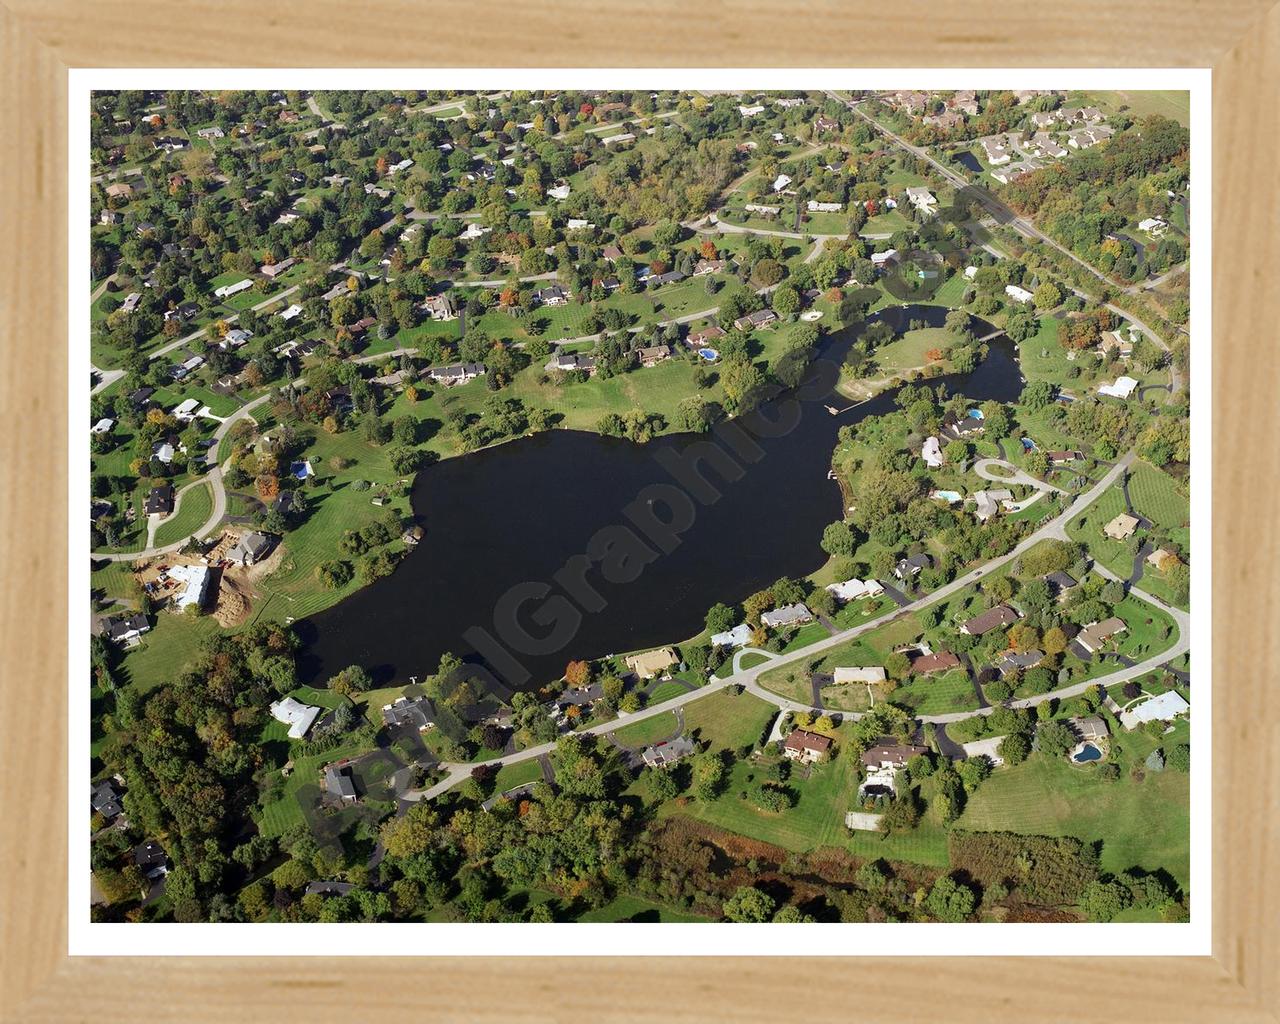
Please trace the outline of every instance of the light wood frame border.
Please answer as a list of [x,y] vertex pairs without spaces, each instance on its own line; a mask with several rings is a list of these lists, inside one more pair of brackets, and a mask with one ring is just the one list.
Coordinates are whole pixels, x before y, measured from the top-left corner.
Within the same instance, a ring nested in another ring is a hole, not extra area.
[[[1277,110],[1280,105],[1280,9],[1269,0],[1162,0],[1122,5],[1103,0],[1067,0],[1045,5],[905,0],[893,5],[816,0],[783,9],[757,2],[690,4],[664,0],[641,6],[567,1],[509,9],[488,0],[426,4],[400,0],[253,2],[0,0],[0,241],[6,256],[0,279],[0,809],[0,1020],[29,1022],[91,1019],[363,1021],[381,1015],[455,1021],[628,1021],[659,1015],[669,1021],[770,1020],[800,999],[819,1017],[1000,1022],[1066,1020],[1083,1013],[1134,1021],[1277,1021],[1280,899],[1275,869],[1280,801],[1274,617],[1280,597],[1267,512],[1275,512],[1280,369],[1274,334],[1280,321]],[[66,346],[66,71],[76,66],[534,66],[1169,66],[1214,68],[1214,479],[1215,487],[1214,910],[1212,958],[884,959],[867,962],[830,959],[344,960],[196,958],[150,961],[66,956]]]

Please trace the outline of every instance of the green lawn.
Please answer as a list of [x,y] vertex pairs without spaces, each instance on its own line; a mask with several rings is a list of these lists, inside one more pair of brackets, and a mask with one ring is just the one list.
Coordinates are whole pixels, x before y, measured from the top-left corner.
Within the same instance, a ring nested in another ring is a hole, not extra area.
[[1129,484],[1130,496],[1137,511],[1152,521],[1157,527],[1167,531],[1172,531],[1189,525],[1189,497],[1183,485],[1161,470],[1145,462],[1138,461],[1132,466]]
[[126,653],[123,665],[131,686],[144,693],[173,679],[175,675],[193,656],[196,643],[221,631],[217,623],[211,616],[188,617],[165,610],[156,615],[153,629],[143,637],[141,644]]
[[825,639],[831,635],[820,622],[815,621],[804,625],[794,631],[791,635],[787,643],[783,648],[783,653],[790,653]]
[[748,669],[771,660],[763,654],[751,652],[743,655],[739,662],[740,668],[744,669]]
[[1125,112],[1135,119],[1152,114],[1158,114],[1177,121],[1185,127],[1190,125],[1190,109],[1189,92],[1185,90],[1091,90],[1086,95],[1108,114],[1118,113],[1122,106],[1128,108]]
[[902,337],[875,349],[875,361],[882,374],[899,374],[907,370],[924,367],[932,361],[924,354],[932,349],[943,350],[954,341],[954,335],[942,328],[925,328],[906,332]]
[[909,707],[916,715],[932,715],[977,709],[978,703],[974,687],[966,672],[962,670],[954,670],[940,675],[912,677],[900,684],[892,691],[890,698],[894,703]]
[[494,793],[502,793],[538,780],[542,778],[542,772],[540,763],[535,757],[530,759],[503,766],[499,769],[495,781]]
[[191,535],[208,520],[213,508],[213,495],[209,485],[201,482],[183,493],[177,513],[157,527],[154,537],[155,545],[162,546],[180,541]]
[[735,749],[752,744],[763,738],[777,711],[772,704],[746,693],[734,695],[721,690],[684,706],[686,734],[708,743],[714,748]]
[[[956,827],[977,830],[1011,831],[1025,834],[1070,835],[1088,841],[1102,841],[1102,869],[1115,873],[1134,866],[1151,871],[1164,868],[1185,887],[1189,879],[1189,776],[1169,770],[1148,775],[1138,783],[1125,772],[1116,783],[1099,779],[1096,766],[1074,766],[1065,759],[1036,754],[1021,765],[999,768],[971,797]],[[1135,757],[1144,757],[1157,743],[1142,733],[1129,733],[1112,741],[1133,749]]]
[[677,730],[677,720],[674,712],[667,711],[622,727],[615,731],[614,737],[618,743],[631,748],[642,748],[669,737]]

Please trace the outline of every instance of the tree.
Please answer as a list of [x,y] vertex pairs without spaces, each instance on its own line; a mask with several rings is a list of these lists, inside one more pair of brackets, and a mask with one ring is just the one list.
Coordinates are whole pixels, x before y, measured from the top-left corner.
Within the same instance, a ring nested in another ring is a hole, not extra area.
[[774,915],[772,919],[773,923],[786,923],[790,924],[801,923],[813,923],[816,919],[811,915],[802,912],[795,905],[787,904],[780,908]]
[[579,688],[584,687],[589,684],[591,674],[589,662],[582,660],[569,661],[566,668],[564,677],[567,684],[572,687]]
[[1031,752],[1031,743],[1030,738],[1026,733],[1014,732],[1004,737],[999,746],[998,751],[1001,757],[1007,764],[1016,765],[1024,762]]
[[1186,744],[1178,744],[1166,751],[1166,765],[1171,769],[1185,773],[1190,771],[1190,747]]
[[1132,895],[1128,887],[1119,881],[1113,880],[1095,880],[1088,883],[1081,893],[1079,904],[1082,911],[1089,920],[1097,922],[1109,922],[1132,903]]
[[885,659],[885,668],[887,675],[894,679],[899,680],[905,679],[910,671],[910,661],[905,653],[895,651],[887,655]]
[[1037,309],[1046,311],[1056,308],[1062,301],[1062,293],[1057,284],[1047,281],[1038,287],[1034,293],[1033,300]]
[[839,521],[828,524],[824,531],[821,543],[822,548],[828,555],[848,557],[852,555],[855,548],[854,537],[847,523]]
[[722,911],[728,920],[738,923],[762,923],[768,921],[774,913],[776,902],[763,890],[753,887],[739,887],[733,896],[723,904]]
[[725,778],[725,767],[719,752],[706,751],[696,756],[692,762],[693,793],[701,800],[710,801],[720,794]]
[[976,906],[976,894],[971,887],[955,880],[952,876],[946,875],[937,878],[923,904],[925,908],[932,916],[941,921],[951,923],[963,921],[972,914]]
[[783,285],[776,289],[773,294],[771,303],[774,310],[780,317],[789,317],[798,311],[800,304],[799,296],[795,288],[789,285]]
[[1037,732],[1037,738],[1040,751],[1050,756],[1063,756],[1077,744],[1076,736],[1069,727],[1060,721],[1051,720],[1041,724]]
[[710,608],[705,619],[705,624],[708,631],[713,634],[725,632],[733,628],[737,621],[738,615],[734,609],[722,603],[717,603]]

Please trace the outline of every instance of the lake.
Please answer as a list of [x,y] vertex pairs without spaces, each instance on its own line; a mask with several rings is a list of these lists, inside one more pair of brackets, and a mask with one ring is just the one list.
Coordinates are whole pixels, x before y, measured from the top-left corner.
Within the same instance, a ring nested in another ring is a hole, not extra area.
[[[842,515],[840,489],[827,475],[839,427],[892,410],[896,388],[858,405],[830,391],[832,365],[841,362],[861,324],[825,338],[810,381],[765,403],[749,418],[730,421],[708,435],[666,435],[643,445],[586,432],[555,429],[435,464],[419,474],[411,499],[425,536],[393,575],[357,592],[332,608],[295,625],[305,645],[300,668],[305,679],[322,682],[349,664],[363,665],[381,686],[431,674],[445,651],[483,662],[514,689],[532,689],[560,677],[567,662],[676,642],[700,632],[707,609],[718,601],[733,604],[782,576],[803,577],[827,559],[819,544],[824,527]],[[930,380],[978,400],[1015,401],[1023,384],[1013,347],[1003,335],[988,343],[988,355],[971,373]],[[937,305],[888,308],[872,315],[901,331],[914,320],[942,327],[948,310]],[[981,338],[995,329],[975,316],[974,331]]]

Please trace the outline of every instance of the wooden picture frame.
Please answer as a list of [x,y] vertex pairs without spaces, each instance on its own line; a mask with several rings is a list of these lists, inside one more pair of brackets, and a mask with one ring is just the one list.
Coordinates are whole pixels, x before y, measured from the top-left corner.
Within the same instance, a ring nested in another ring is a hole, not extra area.
[[[355,6],[322,0],[269,6],[234,0],[211,7],[147,0],[124,6],[57,0],[7,0],[0,8],[0,79],[4,84],[0,221],[7,258],[0,283],[0,519],[3,799],[0,833],[0,1002],[4,1020],[367,1020],[379,1016],[468,1021],[773,1019],[791,1001],[815,999],[817,1016],[967,1021],[1067,1020],[1088,1012],[1130,1020],[1262,1022],[1280,1015],[1280,896],[1273,875],[1280,776],[1270,658],[1277,636],[1267,625],[1280,597],[1267,553],[1277,546],[1263,519],[1278,491],[1268,483],[1280,466],[1265,439],[1276,435],[1280,373],[1272,351],[1280,294],[1265,278],[1280,262],[1280,238],[1271,201],[1280,149],[1274,128],[1280,91],[1280,7],[1255,0],[1205,6],[1185,0],[1122,6],[1088,0],[1045,6],[907,4],[906,8],[815,2],[796,10],[664,4],[640,9],[570,2],[508,11],[497,3],[419,5],[381,0]],[[1214,71],[1214,409],[1215,580],[1213,956],[1193,958],[885,959],[733,958],[333,960],[318,958],[74,958],[67,955],[66,457],[67,301],[67,69],[74,67],[362,66],[705,66],[708,62],[742,66],[1212,67]]]

